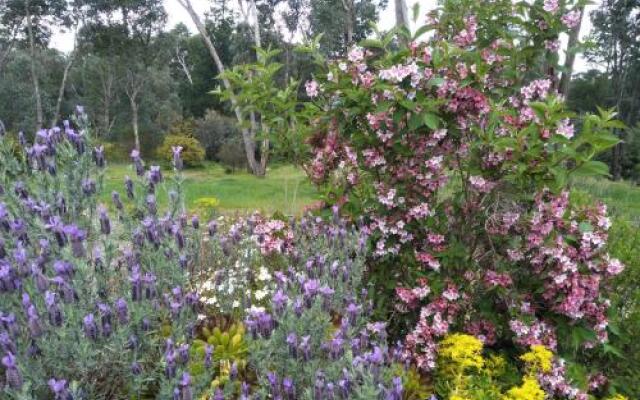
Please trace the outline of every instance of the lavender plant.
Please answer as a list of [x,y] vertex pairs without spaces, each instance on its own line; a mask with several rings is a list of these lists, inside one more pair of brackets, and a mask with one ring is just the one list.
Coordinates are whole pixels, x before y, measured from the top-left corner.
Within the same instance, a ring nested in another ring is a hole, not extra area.
[[286,272],[275,272],[276,290],[272,297],[270,311],[254,310],[247,316],[245,324],[251,336],[249,347],[249,359],[257,374],[258,384],[255,395],[259,398],[308,399],[402,399],[402,378],[394,375],[394,350],[388,347],[384,322],[369,323],[372,309],[363,280],[366,235],[356,229],[350,228],[342,221],[327,224],[320,219],[302,219],[295,229],[295,243]]
[[[183,212],[180,148],[174,149],[175,178],[165,184],[159,168],[154,166],[147,171],[137,151],[131,154],[137,179],[125,179],[125,191],[131,205],[126,208],[119,193],[113,192],[111,207],[97,204],[97,196],[102,190],[103,171],[106,165],[103,148],[95,147],[84,111],[79,107],[76,115],[62,127],[38,131],[31,143],[23,133],[19,135],[18,152],[8,138],[0,137],[0,341],[3,398],[83,398],[100,399],[153,397],[178,390],[185,400],[190,398],[191,386],[198,386],[181,369],[186,363],[184,352],[193,332],[197,297],[188,287],[189,265],[197,261],[199,241],[188,239],[199,234],[197,226],[189,226]],[[161,215],[154,198],[158,190],[171,191],[169,210]],[[174,351],[182,355],[171,362]],[[212,379],[205,374],[204,381]]]

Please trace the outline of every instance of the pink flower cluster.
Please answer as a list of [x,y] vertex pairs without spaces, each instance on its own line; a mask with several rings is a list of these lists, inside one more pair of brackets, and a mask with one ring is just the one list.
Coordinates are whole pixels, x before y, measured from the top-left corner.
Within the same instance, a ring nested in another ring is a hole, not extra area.
[[561,22],[569,28],[573,28],[577,27],[580,23],[582,18],[582,14],[579,10],[576,10],[569,12],[561,17]]
[[[437,341],[449,332],[451,325],[455,323],[457,316],[461,309],[460,294],[454,285],[450,284],[446,290],[438,297],[420,309],[419,320],[415,327],[405,338],[401,356],[405,360],[414,362],[416,367],[424,371],[430,371],[435,368],[437,357]],[[410,311],[415,309],[419,300],[425,298],[430,293],[426,281],[422,280],[417,288],[410,289],[402,288],[397,289],[398,296],[402,302],[399,308],[400,311]],[[479,324],[473,327],[484,334],[486,339],[493,340],[493,328],[486,324]]]
[[278,220],[263,220],[258,216],[254,216],[253,220],[256,224],[253,230],[253,239],[259,247],[262,254],[266,255],[276,253],[281,253],[285,254],[290,252],[293,248],[293,232],[286,226],[285,222]]
[[559,7],[559,1],[557,0],[544,0],[543,9],[548,12],[554,14],[558,11]]
[[475,43],[476,39],[477,24],[477,20],[475,16],[470,16],[465,19],[465,28],[458,33],[454,38],[454,43],[461,47],[466,47]]
[[[531,217],[522,252],[532,268],[533,275],[527,279],[539,279],[545,289],[538,301],[547,309],[567,317],[571,320],[584,322],[595,331],[600,341],[607,340],[607,311],[610,303],[602,297],[601,293],[608,281],[623,270],[623,266],[618,260],[610,258],[604,250],[609,225],[605,207],[601,206],[591,209],[573,211],[568,209],[568,193],[564,192],[556,197],[544,191],[536,196],[535,211]],[[572,238],[580,238],[577,244]]]

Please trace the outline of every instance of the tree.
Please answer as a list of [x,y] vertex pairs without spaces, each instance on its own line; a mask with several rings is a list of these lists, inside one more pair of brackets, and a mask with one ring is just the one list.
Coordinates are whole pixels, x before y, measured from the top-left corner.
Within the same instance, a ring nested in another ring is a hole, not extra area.
[[306,29],[306,37],[314,37],[322,33],[321,50],[326,54],[345,54],[347,49],[350,45],[363,39],[372,32],[370,24],[378,21],[379,9],[386,7],[386,0],[310,0],[306,6],[309,10],[309,26],[300,25],[302,29]]
[[[103,102],[105,106],[112,99],[113,79],[112,72],[123,81],[122,86],[128,101],[134,146],[139,151],[141,147],[140,126],[140,102],[149,80],[150,70],[156,66],[164,64],[169,58],[170,50],[159,36],[166,21],[166,14],[161,0],[121,0],[106,2],[99,0],[87,0],[88,8],[88,21],[83,33],[83,40],[90,45],[90,51],[100,55],[104,58],[111,57],[115,62],[112,69],[106,69],[102,75]],[[103,129],[108,130],[112,123],[107,105],[103,119]]]
[[[256,151],[255,130],[251,127],[247,126],[246,121],[239,106],[230,81],[223,76],[221,79],[226,90],[230,92],[229,100],[232,106],[238,122],[241,126],[243,141],[248,163],[251,170],[254,175],[261,176],[265,175],[265,170],[257,160],[255,155]],[[223,75],[226,69],[207,30],[200,17],[194,9],[190,0],[178,0],[181,6],[188,12],[209,52],[217,68],[218,72]]]
[[38,74],[37,62],[41,49],[46,46],[51,34],[50,27],[54,24],[68,25],[68,20],[66,15],[67,7],[67,0],[7,0],[3,6],[3,13],[0,17],[2,26],[15,28],[19,27],[23,28],[22,32],[16,31],[14,36],[10,43],[17,39],[26,41],[30,54],[30,70],[34,96],[35,118],[36,129],[40,129],[44,123],[44,114],[40,82],[41,78]]
[[[594,28],[594,32],[591,39],[597,45],[587,54],[591,60],[604,62],[606,66],[606,73],[610,76],[613,95],[613,104],[618,111],[621,120],[628,126],[634,126],[640,116],[640,83],[637,77],[640,67],[640,0],[607,0],[591,15]],[[618,129],[617,133],[623,140],[612,150],[612,174],[615,181],[623,176],[622,163],[625,147],[624,141],[625,133]]]

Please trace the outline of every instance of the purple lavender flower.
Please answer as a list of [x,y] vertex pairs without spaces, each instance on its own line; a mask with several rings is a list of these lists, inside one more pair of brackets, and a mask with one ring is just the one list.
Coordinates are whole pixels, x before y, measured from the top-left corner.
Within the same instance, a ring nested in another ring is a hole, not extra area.
[[205,356],[204,360],[205,366],[207,369],[211,368],[212,364],[213,346],[212,346],[208,344],[205,347]]
[[292,332],[288,334],[286,338],[286,342],[288,346],[291,357],[296,358],[297,356],[298,343],[297,336],[295,333],[296,332]]
[[224,394],[220,388],[217,388],[214,394],[213,400],[225,400],[225,398]]
[[142,291],[143,287],[142,282],[142,278],[138,268],[134,267],[130,276],[129,280],[131,283],[131,298],[133,302],[138,301],[142,299]]
[[129,176],[125,176],[125,187],[127,195],[127,196],[129,199],[133,199],[134,197],[134,191],[133,182]]
[[117,191],[113,191],[111,197],[112,197],[112,201],[114,205],[116,208],[117,209],[121,211],[123,208],[123,204],[121,200],[120,195]]
[[85,251],[84,247],[83,242],[86,238],[86,232],[80,229],[75,225],[68,225],[64,227],[64,231],[72,245],[72,252],[75,257],[80,258],[85,256]]
[[177,225],[174,225],[173,230],[173,235],[174,235],[177,247],[181,250],[184,248],[185,244],[185,238],[181,228]]
[[97,340],[98,329],[96,324],[95,321],[94,315],[90,313],[86,315],[83,319],[83,329],[86,337],[92,340]]
[[134,149],[131,153],[131,157],[136,171],[136,174],[141,177],[144,175],[144,166],[138,150]]
[[392,381],[392,387],[391,389],[386,391],[385,400],[402,400],[403,398],[403,389],[402,378],[400,377],[394,377]]
[[140,363],[136,361],[133,361],[130,367],[131,371],[131,372],[134,376],[138,376],[143,372],[142,367]]
[[304,361],[309,361],[311,357],[311,351],[310,340],[311,336],[307,335],[302,337],[300,343],[299,348],[298,348],[303,357]]
[[183,374],[181,378],[179,383],[181,396],[181,400],[193,400],[193,393],[191,387],[191,377],[187,372],[183,372]]
[[192,226],[193,228],[197,230],[200,226],[200,221],[198,216],[197,215],[193,215],[191,220]]
[[100,146],[94,148],[93,151],[93,158],[95,163],[98,168],[104,168],[106,164],[105,159],[105,155],[104,146],[100,145]]
[[176,355],[174,351],[170,350],[165,353],[165,376],[168,378],[174,378],[176,375],[176,371],[177,367],[176,362]]
[[29,329],[30,334],[32,338],[37,338],[42,335],[42,328],[37,310],[33,304],[28,307],[27,314],[27,325]]
[[0,332],[0,349],[7,353],[13,353],[13,354],[17,353],[17,347],[16,345],[7,331],[2,331],[4,332]]
[[142,279],[145,289],[145,295],[146,299],[151,299],[155,297],[157,292],[156,289],[156,278],[155,274],[148,272],[149,273],[145,273]]
[[284,395],[287,400],[293,400],[296,398],[295,387],[294,383],[292,379],[288,377],[285,377],[282,382],[282,384]]
[[69,397],[67,386],[67,381],[63,379],[58,380],[54,378],[48,380],[48,385],[51,391],[53,392],[55,400],[67,400]]
[[20,390],[23,384],[23,379],[21,374],[17,367],[17,360],[15,356],[11,353],[7,353],[2,359],[2,363],[5,368],[5,380],[9,387],[15,390]]
[[63,320],[62,313],[56,301],[56,294],[47,290],[45,293],[45,305],[46,305],[50,323],[54,326],[62,326]]
[[237,362],[234,361],[231,366],[229,376],[231,380],[235,380],[237,378],[238,374],[238,366]]
[[147,209],[151,215],[156,215],[157,213],[157,205],[155,196],[153,194],[149,194],[148,196],[147,194],[146,201]]
[[92,178],[82,179],[81,185],[83,193],[87,196],[91,196],[95,194],[97,190],[96,185],[96,183]]
[[157,185],[158,184],[162,181],[163,177],[160,166],[154,165],[155,166],[151,166],[148,174],[149,176],[149,180],[153,185]]
[[188,363],[189,359],[189,345],[187,344],[183,344],[179,346],[178,350],[178,354],[180,358],[180,362],[184,365]]
[[273,296],[272,301],[273,307],[275,311],[277,314],[281,314],[283,312],[286,305],[288,301],[288,297],[286,296],[282,290],[278,290]]
[[217,222],[218,221],[212,220],[210,221],[209,221],[207,225],[210,237],[214,237],[217,232],[218,225]]
[[316,379],[314,385],[314,399],[324,399],[324,395],[323,395],[325,387],[325,379],[324,375],[322,371],[317,371],[316,375]]
[[101,204],[98,208],[100,227],[101,225],[101,233],[105,235],[109,235],[111,232],[111,225],[110,220],[108,216],[106,207],[105,206]]
[[172,146],[173,162],[174,167],[178,170],[182,170],[183,168],[183,161],[181,155],[183,148],[182,146]]
[[266,374],[270,387],[270,391],[273,398],[278,398],[280,394],[278,378],[275,372],[270,371]]

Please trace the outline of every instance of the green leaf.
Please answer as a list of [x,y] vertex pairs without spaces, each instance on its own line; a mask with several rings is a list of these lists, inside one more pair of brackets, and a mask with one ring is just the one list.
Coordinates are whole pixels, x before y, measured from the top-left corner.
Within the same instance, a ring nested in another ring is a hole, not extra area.
[[609,169],[608,165],[602,162],[598,161],[587,161],[572,171],[575,176],[609,176]]
[[423,118],[424,122],[429,128],[433,130],[438,129],[440,121],[440,119],[437,115],[430,113],[426,113]]
[[414,112],[409,120],[409,129],[413,131],[421,127],[424,123],[423,119],[421,118],[420,114],[415,113]]

